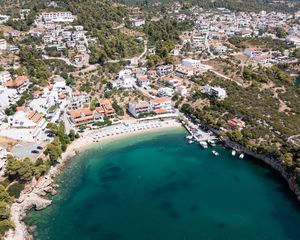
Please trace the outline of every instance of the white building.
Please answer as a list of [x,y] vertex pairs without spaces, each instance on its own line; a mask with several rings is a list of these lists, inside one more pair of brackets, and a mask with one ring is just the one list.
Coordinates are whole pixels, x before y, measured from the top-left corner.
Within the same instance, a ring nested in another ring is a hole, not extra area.
[[141,75],[137,77],[137,82],[140,87],[146,87],[148,86],[150,82],[147,75]]
[[162,66],[158,66],[156,70],[157,70],[157,74],[161,76],[166,75],[172,72],[173,72],[174,68],[173,65],[160,65]]
[[[153,100],[151,100],[151,107],[153,111],[157,113],[158,112],[154,110],[166,110],[164,111],[166,112],[172,112],[173,110],[173,100],[172,102],[171,98],[161,97]],[[163,113],[160,111],[159,111],[159,113]]]
[[213,50],[214,53],[220,55],[225,53],[229,50],[228,49],[226,46],[220,45],[221,46],[216,46]]
[[6,50],[7,48],[7,41],[4,39],[0,39],[0,50]]
[[252,58],[253,57],[261,54],[262,52],[262,50],[257,48],[248,48],[244,50],[244,54]]
[[220,98],[221,98],[221,99],[226,97],[226,90],[220,87],[214,86],[206,85],[202,88],[202,92],[209,95],[213,97]]
[[133,19],[131,20],[133,25],[133,26],[138,27],[145,25],[145,20],[143,19]]
[[298,36],[294,35],[290,35],[286,37],[286,41],[288,44],[292,44],[296,46],[296,47],[300,47],[300,38]]
[[171,88],[166,87],[164,88],[160,88],[157,93],[157,96],[162,97],[169,97],[169,98],[173,96],[174,94],[174,90]]
[[40,97],[36,99],[34,99],[29,103],[29,107],[34,110],[38,112],[42,113],[46,115],[48,112],[49,108],[58,104],[59,104],[59,90],[57,89],[58,88],[54,89],[54,86],[51,90],[47,88],[44,88],[43,91],[43,95]]
[[147,115],[147,113],[153,113],[158,115],[163,114],[170,113],[174,111],[173,108],[173,101],[169,98],[164,97],[160,97],[152,100],[149,102],[145,102],[129,103],[129,107],[128,110],[133,116],[137,118],[141,117],[141,115]]
[[121,70],[118,75],[118,79],[112,82],[112,87],[115,88],[120,89],[124,89],[128,90],[133,89],[134,84],[136,80],[132,75],[132,71],[129,69],[123,69],[125,70]]
[[7,157],[8,153],[6,149],[1,147],[0,148],[0,176],[3,176],[5,173],[5,169],[7,161]]
[[147,102],[136,102],[138,103],[134,102],[136,103],[129,103],[129,106],[128,111],[136,118],[140,117],[140,115],[146,114],[151,112],[151,107],[149,103]]
[[38,142],[42,140],[42,134],[43,130],[45,130],[47,123],[43,116],[35,111],[29,112],[22,111],[18,111],[15,115],[8,118],[8,127],[9,128],[0,130],[0,136],[4,136],[10,138],[23,141],[32,142]]
[[76,91],[72,93],[72,98],[71,96],[70,102],[68,106],[68,109],[81,109],[85,107],[88,103],[89,102],[89,98],[88,94],[79,92],[80,91]]
[[183,59],[182,62],[182,66],[188,67],[199,68],[200,68],[201,65],[200,60],[188,59]]
[[0,74],[0,85],[2,85],[3,83],[7,83],[6,82],[11,80],[11,74],[7,71],[1,71]]
[[4,86],[0,85],[0,109],[4,109],[8,107],[12,104],[16,103],[20,98],[20,96],[17,91],[16,89],[9,89]]
[[41,16],[43,21],[46,22],[73,22],[74,20],[74,18],[71,12],[43,12]]
[[188,92],[187,88],[185,86],[181,85],[176,87],[176,92],[180,94],[182,96],[186,96]]
[[113,88],[122,89],[128,90],[133,89],[134,84],[136,80],[135,78],[129,75],[123,75],[122,77],[117,80],[112,82],[112,86]]

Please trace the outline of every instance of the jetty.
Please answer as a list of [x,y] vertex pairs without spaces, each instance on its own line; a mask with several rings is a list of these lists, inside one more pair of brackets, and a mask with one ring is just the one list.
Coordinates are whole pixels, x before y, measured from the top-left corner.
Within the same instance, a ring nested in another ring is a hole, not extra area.
[[182,124],[184,127],[189,133],[192,137],[194,139],[198,142],[209,141],[218,140],[218,137],[211,132],[212,131],[207,131],[207,132],[201,129],[200,126],[197,125],[185,118],[185,121],[182,121]]

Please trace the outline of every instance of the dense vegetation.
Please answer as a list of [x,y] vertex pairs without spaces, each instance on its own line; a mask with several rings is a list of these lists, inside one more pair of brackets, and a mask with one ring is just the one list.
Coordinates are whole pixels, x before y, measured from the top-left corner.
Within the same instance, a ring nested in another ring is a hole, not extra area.
[[293,46],[288,44],[283,41],[277,39],[273,39],[270,37],[257,37],[253,38],[247,37],[242,37],[236,36],[228,39],[229,42],[239,49],[244,49],[248,47],[253,47],[251,46],[259,47],[263,50],[281,51],[281,52],[285,50],[286,49],[290,48]]
[[12,221],[10,219],[10,206],[12,203],[14,198],[6,191],[7,183],[5,182],[0,182],[0,237],[3,237],[6,231],[14,227],[14,225]]
[[53,123],[48,123],[47,128],[51,130],[51,131],[55,136],[54,140],[47,146],[47,148],[44,153],[48,156],[50,161],[52,165],[54,165],[60,157],[63,152],[66,151],[68,144],[69,144],[77,138],[80,136],[73,131],[75,130],[71,130],[69,134],[65,134],[65,127],[63,122],[62,122],[58,125],[57,125]]
[[[201,122],[217,129],[228,129],[227,121],[235,117],[242,119],[246,123],[246,127],[242,131],[236,130],[226,131],[227,135],[230,139],[243,145],[250,149],[254,152],[263,154],[272,158],[279,160],[291,171],[297,173],[300,166],[300,153],[298,148],[287,143],[287,138],[300,131],[300,91],[299,87],[295,86],[294,81],[284,70],[284,66],[279,65],[268,68],[260,68],[256,70],[245,68],[243,74],[243,78],[251,82],[251,85],[245,88],[238,86],[235,82],[222,79],[219,78],[212,73],[208,73],[201,77],[193,79],[196,83],[203,85],[207,83],[211,85],[216,85],[226,89],[228,97],[221,101],[214,99],[210,99],[210,105],[201,109],[199,108],[194,109],[190,104],[183,104],[181,108],[182,110]],[[207,98],[198,89],[189,101],[194,102],[201,98]],[[297,175],[298,181],[300,185],[300,175]]]
[[77,16],[77,20],[75,24],[83,25],[85,29],[89,31],[92,36],[96,37],[100,46],[91,46],[91,63],[102,62],[107,59],[116,59],[120,58],[131,57],[143,51],[143,44],[133,37],[130,36],[123,33],[118,29],[113,28],[113,24],[121,24],[128,20],[128,15],[126,8],[112,5],[112,4],[106,1],[91,0],[85,1],[61,0],[62,5],[65,9],[70,11]]

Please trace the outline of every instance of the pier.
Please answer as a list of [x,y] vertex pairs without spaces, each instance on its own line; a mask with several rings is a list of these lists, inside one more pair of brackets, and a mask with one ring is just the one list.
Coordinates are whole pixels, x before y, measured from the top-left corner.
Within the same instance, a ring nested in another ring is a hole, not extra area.
[[186,118],[184,118],[185,120],[188,124],[186,124],[183,120],[182,123],[184,127],[194,139],[198,142],[203,141],[218,140],[218,137],[211,132],[206,132],[202,130],[199,126],[193,123]]

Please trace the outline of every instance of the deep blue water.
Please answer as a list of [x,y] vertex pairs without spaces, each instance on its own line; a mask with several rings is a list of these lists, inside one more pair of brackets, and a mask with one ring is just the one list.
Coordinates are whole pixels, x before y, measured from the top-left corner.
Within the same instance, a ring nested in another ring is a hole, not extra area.
[[274,172],[257,160],[247,158],[243,160],[230,156],[230,151],[219,146],[215,149],[221,154],[217,158],[211,153],[212,149],[204,150],[197,144],[188,144],[184,138],[185,133],[180,130],[174,133],[154,133],[150,135],[123,140],[100,147],[93,148],[79,156],[71,162],[70,166],[58,180],[61,187],[59,193],[53,199],[53,205],[43,211],[33,212],[27,217],[27,224],[36,225],[35,239],[66,240],[64,239],[81,240],[218,240],[300,240],[300,210],[293,194],[287,190],[287,184]]

